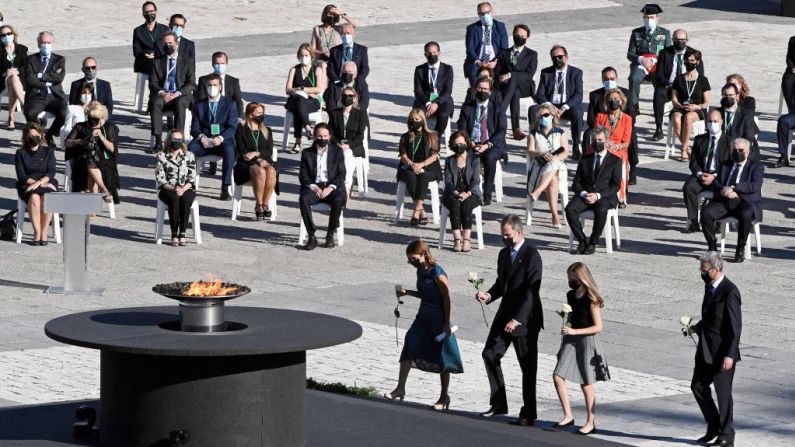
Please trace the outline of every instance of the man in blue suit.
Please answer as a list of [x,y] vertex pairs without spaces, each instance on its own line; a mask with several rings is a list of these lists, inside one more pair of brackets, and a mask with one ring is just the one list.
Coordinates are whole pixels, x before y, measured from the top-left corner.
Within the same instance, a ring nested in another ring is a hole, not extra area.
[[219,155],[223,157],[223,176],[220,200],[230,200],[229,188],[231,184],[236,153],[235,144],[235,137],[238,121],[237,105],[233,100],[221,95],[222,89],[222,83],[219,75],[213,73],[209,75],[207,90],[207,99],[199,102],[194,106],[191,133],[193,139],[189,145],[190,150],[196,158],[207,155]]
[[701,210],[701,222],[702,230],[708,245],[708,251],[716,251],[717,246],[715,222],[726,217],[735,217],[738,221],[738,241],[736,247],[735,262],[744,262],[745,245],[753,223],[762,221],[762,198],[761,193],[764,171],[764,167],[761,162],[755,162],[749,158],[751,151],[751,144],[746,138],[736,138],[732,143],[732,160],[721,164],[718,175],[712,183],[712,190],[715,198]]
[[365,46],[354,42],[356,31],[352,24],[347,23],[342,25],[341,34],[342,44],[331,48],[329,58],[331,59],[327,65],[327,76],[329,80],[329,84],[337,83],[343,81],[343,66],[346,62],[351,61],[355,63],[358,70],[355,80],[357,84],[365,85],[367,77],[369,73],[368,48]]
[[580,156],[580,134],[583,127],[582,112],[583,86],[583,71],[568,64],[568,54],[566,48],[560,45],[554,45],[550,52],[553,66],[545,68],[541,71],[539,85],[536,95],[536,103],[529,108],[529,117],[535,117],[538,109],[542,104],[549,104],[554,105],[557,111],[555,116],[559,119],[568,119],[571,123],[571,132],[573,143],[573,157],[578,160]]
[[479,156],[484,169],[483,190],[483,206],[491,205],[491,195],[495,188],[494,183],[497,162],[501,159],[507,159],[507,153],[505,137],[507,125],[506,113],[501,104],[491,99],[491,81],[486,77],[481,77],[475,83],[475,100],[462,105],[457,126],[458,131],[466,131],[474,145],[475,154]]
[[108,110],[109,119],[113,111],[113,97],[110,82],[97,78],[97,61],[92,57],[86,57],[82,64],[82,70],[85,76],[72,82],[70,88],[69,105],[84,105],[81,99],[81,93],[84,85],[90,84],[93,91],[93,100],[103,104]]
[[495,69],[498,55],[501,50],[508,49],[510,45],[506,28],[503,23],[493,19],[493,9],[489,2],[478,3],[477,12],[480,20],[466,27],[466,56],[463,68],[465,77],[469,80],[470,84],[474,85],[478,68],[485,66]]

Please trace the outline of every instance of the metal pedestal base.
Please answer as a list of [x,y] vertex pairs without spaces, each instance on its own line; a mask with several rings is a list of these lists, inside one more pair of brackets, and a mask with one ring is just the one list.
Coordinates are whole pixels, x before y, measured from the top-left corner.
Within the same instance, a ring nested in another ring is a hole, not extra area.
[[101,288],[75,289],[67,290],[63,287],[49,287],[43,292],[49,294],[61,294],[70,295],[74,294],[87,295],[102,295],[105,289]]

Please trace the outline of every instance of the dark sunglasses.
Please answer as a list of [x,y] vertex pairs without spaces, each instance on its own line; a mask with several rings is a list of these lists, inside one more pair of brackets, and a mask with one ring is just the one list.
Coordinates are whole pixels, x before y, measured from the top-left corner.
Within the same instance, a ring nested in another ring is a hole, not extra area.
[[9,32],[9,33],[0,34],[0,36],[4,37],[8,36],[12,36],[13,34]]
[[97,66],[95,65],[93,66],[85,66],[84,65],[83,70],[96,70]]
[[542,117],[550,117],[551,115],[550,113],[546,113],[546,114],[539,115]]
[[561,59],[565,58],[565,55],[556,55],[551,57],[554,59]]

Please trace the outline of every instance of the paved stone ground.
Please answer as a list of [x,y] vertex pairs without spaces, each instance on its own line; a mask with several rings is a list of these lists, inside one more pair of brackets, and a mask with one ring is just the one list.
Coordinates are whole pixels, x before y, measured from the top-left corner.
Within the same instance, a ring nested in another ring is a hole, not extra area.
[[[466,15],[424,15],[421,23],[405,23],[398,14],[375,23],[363,22],[359,41],[370,46],[372,105],[371,195],[348,202],[345,247],[306,253],[295,250],[298,228],[296,156],[281,156],[282,186],[278,223],[252,222],[250,190],[246,194],[241,221],[230,221],[231,203],[217,201],[219,178],[204,178],[199,196],[205,244],[181,249],[153,245],[154,215],[153,162],[143,151],[149,119],[130,112],[133,83],[128,46],[68,50],[68,81],[76,78],[81,57],[92,53],[100,59],[101,76],[114,84],[123,136],[120,161],[124,190],[115,221],[101,215],[92,226],[91,261],[95,282],[107,289],[103,296],[51,296],[40,292],[62,280],[61,247],[0,244],[3,260],[0,279],[0,406],[97,397],[97,353],[58,344],[43,335],[43,323],[62,314],[97,308],[163,304],[149,289],[154,283],[203,277],[207,272],[250,285],[255,292],[239,300],[239,304],[320,311],[357,320],[366,328],[361,341],[310,354],[309,374],[318,379],[373,386],[386,393],[395,386],[399,348],[394,346],[393,284],[413,285],[413,270],[404,264],[404,245],[416,237],[435,243],[439,230],[392,224],[396,143],[411,101],[411,67],[422,62],[422,44],[430,38],[441,42],[444,60],[456,67],[455,99],[465,97],[460,67],[463,56],[463,27],[473,20]],[[678,333],[678,318],[684,314],[696,315],[701,303],[695,257],[705,248],[701,235],[680,235],[684,217],[680,188],[688,172],[683,163],[662,160],[663,145],[649,142],[651,118],[650,88],[644,88],[640,122],[641,158],[639,185],[630,192],[630,206],[621,212],[622,248],[609,256],[601,248],[595,256],[581,258],[566,254],[567,231],[550,228],[547,206],[539,205],[527,237],[540,249],[545,266],[542,292],[547,326],[540,339],[539,405],[541,419],[550,424],[561,416],[549,378],[559,341],[555,311],[565,300],[565,268],[576,259],[587,261],[606,297],[604,344],[614,381],[597,385],[599,427],[604,438],[644,446],[686,444],[702,434],[704,425],[687,386],[692,368],[693,344]],[[743,290],[744,330],[735,387],[735,415],[739,445],[788,445],[795,434],[793,329],[792,276],[795,256],[792,183],[795,170],[767,170],[765,180],[764,254],[726,272]],[[708,76],[714,87],[730,72],[744,73],[757,99],[764,161],[773,162],[779,79],[793,20],[773,16],[776,1],[664,2],[663,27],[689,29],[692,45],[703,51]],[[487,331],[465,274],[473,270],[492,280],[499,246],[498,219],[507,212],[522,213],[524,202],[522,146],[511,141],[511,160],[505,173],[506,200],[484,210],[486,249],[468,254],[434,251],[451,278],[454,302],[453,315],[467,373],[454,377],[451,388],[454,409],[473,412],[487,408],[488,384],[478,355]],[[639,2],[591,3],[578,12],[543,7],[543,12],[511,15],[496,2],[497,13],[509,24],[528,22],[534,31],[529,44],[543,56],[553,42],[567,45],[574,64],[585,70],[585,91],[599,87],[599,70],[610,63],[626,75],[625,47],[629,30],[639,24]],[[276,29],[274,34],[244,35],[231,29],[217,37],[197,39],[198,72],[206,71],[210,52],[227,47],[231,56],[230,73],[241,78],[245,99],[268,103],[268,122],[280,139],[284,78],[296,48],[312,24],[297,20],[294,26]],[[0,210],[15,207],[13,156],[20,134],[1,129],[0,142]],[[439,390],[436,376],[413,372],[409,380],[409,400],[432,404]],[[511,353],[505,361],[513,410],[518,409],[517,366]],[[408,328],[417,303],[406,303],[399,327]],[[579,392],[572,388],[578,422],[584,417]],[[66,13],[51,26],[57,33],[70,16]],[[362,0],[363,8],[377,9],[379,1]],[[759,53],[758,35],[771,44]],[[137,4],[129,12],[138,17]]]

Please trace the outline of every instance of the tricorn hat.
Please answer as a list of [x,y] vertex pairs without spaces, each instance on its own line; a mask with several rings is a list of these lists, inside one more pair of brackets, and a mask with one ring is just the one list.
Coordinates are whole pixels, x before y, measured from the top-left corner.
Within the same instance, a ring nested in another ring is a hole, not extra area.
[[655,4],[647,4],[639,11],[645,14],[658,14],[663,12],[663,11],[659,5]]

